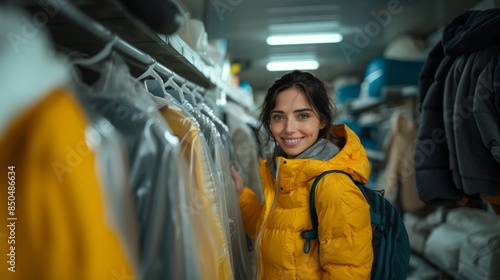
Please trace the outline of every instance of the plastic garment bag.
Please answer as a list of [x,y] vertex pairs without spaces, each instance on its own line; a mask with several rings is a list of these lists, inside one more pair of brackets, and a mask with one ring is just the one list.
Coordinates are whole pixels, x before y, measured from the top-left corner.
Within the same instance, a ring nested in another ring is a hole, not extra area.
[[238,171],[243,178],[246,186],[252,189],[259,198],[261,202],[264,200],[263,195],[262,186],[260,178],[259,165],[259,144],[254,131],[252,130],[251,125],[255,127],[258,121],[253,117],[249,116],[241,106],[233,102],[229,101],[221,108],[225,114],[225,122],[229,130],[234,148],[234,157],[235,161],[240,168]]
[[224,184],[225,202],[224,204],[227,209],[229,221],[232,250],[233,262],[234,267],[239,279],[251,279],[250,255],[246,240],[246,236],[241,217],[241,213],[236,192],[236,188],[231,173],[231,165],[235,165],[232,156],[233,152],[233,148],[228,129],[226,125],[214,115],[212,110],[206,104],[199,104],[200,111],[210,119],[217,130],[221,138],[212,144],[217,146],[216,164],[221,171],[223,186]]
[[[71,279],[75,274],[86,275],[90,278],[97,279],[105,275],[116,273],[132,277],[136,272],[135,268],[134,223],[125,219],[129,204],[127,200],[129,194],[121,184],[115,184],[106,180],[103,158],[102,148],[107,146],[106,141],[97,141],[88,135],[92,128],[85,120],[83,111],[79,108],[71,94],[64,90],[56,90],[33,108],[9,130],[1,141],[2,166],[6,163],[16,168],[15,182],[19,186],[15,193],[16,213],[23,219],[16,231],[18,267],[30,266],[29,270],[19,270],[1,279]],[[109,167],[113,170],[120,170],[120,163]],[[116,199],[124,199],[118,203],[112,195],[117,195]],[[117,220],[119,216],[126,220]]]
[[232,144],[226,145],[224,144],[232,142],[231,141],[230,135],[229,133],[229,129],[226,124],[223,123],[220,119],[216,117],[212,109],[210,108],[205,104],[201,104],[198,106],[202,114],[206,116],[212,123],[218,132],[220,136],[222,141],[221,145],[225,151],[230,160],[231,159],[233,158],[233,146]]
[[[183,250],[182,243],[172,243],[173,239],[167,240],[178,227],[175,212],[169,211],[174,206],[169,204],[168,189],[173,188],[184,188],[179,185],[183,181],[178,179],[180,171],[185,166],[179,161],[178,148],[178,139],[171,133],[170,129],[156,109],[155,105],[150,96],[130,75],[127,67],[116,53],[111,53],[110,58],[100,63],[96,69],[101,69],[100,78],[90,87],[80,83],[78,89],[79,97],[89,113],[105,117],[120,133],[125,143],[128,156],[128,166],[131,189],[135,199],[136,215],[139,230],[140,270],[140,279],[181,279],[185,277],[186,271],[178,262],[172,261],[172,254],[177,253],[181,254]],[[168,251],[163,248],[169,247]]]
[[231,260],[233,269],[234,269],[233,246],[231,237],[233,225],[233,220],[229,217],[227,205],[228,198],[226,196],[226,191],[227,185],[225,184],[222,164],[223,153],[221,145],[222,139],[217,129],[211,120],[206,115],[202,113],[199,106],[193,106],[188,101],[184,101],[183,107],[187,109],[199,124],[201,131],[205,137],[210,151],[209,159],[211,159],[212,173],[216,181],[217,188],[216,188],[219,210],[225,229],[225,236],[229,248],[230,260]]
[[179,93],[174,90],[163,91],[156,82],[147,80],[145,85],[152,95],[165,97],[156,99],[158,103],[166,102],[168,106],[164,106],[159,110],[178,138],[182,153],[188,162],[189,166],[189,177],[184,190],[185,198],[180,200],[182,211],[187,218],[191,221],[191,225],[195,231],[193,242],[198,251],[198,264],[200,271],[201,279],[234,279],[230,259],[228,252],[229,245],[226,239],[226,235],[220,211],[217,188],[220,187],[213,173],[213,162],[210,156],[206,140],[197,121],[178,100],[174,99],[173,95],[179,97]]
[[[2,107],[0,141],[0,166],[5,176],[4,186],[0,196],[0,200],[5,207],[0,213],[1,220],[7,221],[0,233],[8,233],[9,237],[0,234],[0,251],[5,252],[9,259],[0,271],[0,279],[70,279],[79,278],[94,279],[111,278],[115,275],[129,278],[135,276],[134,264],[125,251],[129,248],[126,235],[133,236],[133,232],[124,232],[121,221],[111,221],[116,209],[127,205],[114,205],[108,191],[110,186],[119,186],[115,194],[126,196],[124,185],[114,185],[104,179],[101,172],[103,148],[106,144],[91,137],[94,128],[70,90],[68,65],[57,56],[51,56],[54,52],[48,35],[43,27],[33,27],[26,19],[30,18],[29,14],[0,5],[0,35],[7,40],[0,40],[0,91],[2,95]],[[31,36],[27,39],[21,35],[29,32]],[[8,212],[7,201],[13,208]]]
[[224,225],[227,221],[221,214],[220,193],[220,184],[214,170],[214,165],[204,136],[196,119],[176,100],[168,94],[165,98],[169,106],[160,110],[177,137],[179,137],[181,152],[188,162],[191,179],[184,190],[187,200],[182,202],[182,211],[192,222],[192,226],[195,233],[194,246],[198,249],[198,253],[201,276],[205,279],[234,279],[232,269],[226,229]]
[[103,191],[104,197],[108,206],[108,211],[106,216],[108,223],[113,225],[118,231],[122,237],[122,242],[129,258],[134,265],[134,269],[138,269],[138,237],[137,222],[129,217],[135,216],[135,204],[133,196],[130,192],[130,184],[128,176],[128,160],[124,142],[119,134],[111,124],[106,119],[93,117],[89,117],[91,124],[86,131],[86,140],[88,144],[96,153],[97,170],[103,183]]
[[[92,149],[96,151],[96,156],[97,168],[104,186],[104,197],[107,201],[108,206],[107,221],[115,227],[122,237],[122,241],[125,245],[125,249],[134,266],[135,271],[139,271],[139,239],[138,224],[136,219],[130,219],[135,216],[136,208],[134,196],[130,190],[131,186],[129,178],[129,160],[125,143],[121,135],[109,121],[100,114],[93,111],[86,98],[82,98],[81,94],[76,94],[76,96],[85,110],[86,116],[90,120],[90,125],[86,132],[86,138],[87,142]],[[85,64],[96,59],[97,55],[89,59],[79,59],[79,61]],[[75,89],[86,87],[75,79]],[[106,54],[102,50],[98,56]],[[110,50],[111,44],[105,47]]]

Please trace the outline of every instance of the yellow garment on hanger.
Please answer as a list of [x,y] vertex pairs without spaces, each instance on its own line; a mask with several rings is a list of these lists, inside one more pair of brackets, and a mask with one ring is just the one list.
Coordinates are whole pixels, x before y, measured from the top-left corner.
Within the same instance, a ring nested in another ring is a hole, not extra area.
[[[3,187],[0,193],[0,219],[2,223],[0,230],[0,248],[2,264],[0,271],[0,279],[47,280],[58,280],[79,279],[86,280],[137,279],[130,263],[126,256],[116,233],[107,221],[106,209],[94,152],[90,150],[85,138],[87,123],[81,109],[66,89],[60,88],[49,93],[40,101],[13,121],[4,134],[0,136],[0,173],[3,179]],[[8,193],[6,185],[9,165],[15,174],[15,193]],[[6,253],[15,251],[15,272],[9,271],[10,264],[6,262]],[[8,195],[15,196],[15,209],[10,216],[6,204],[13,198]],[[15,222],[14,231],[4,225],[8,222]],[[8,239],[15,240],[15,244],[6,243]],[[14,217],[18,220],[6,220]]]
[[189,118],[173,107],[170,106],[159,109],[162,115],[180,141],[181,151],[184,155],[191,169],[191,174],[195,180],[185,185],[190,186],[188,198],[192,199],[187,207],[183,207],[182,211],[186,211],[197,230],[195,234],[196,238],[196,247],[199,248],[199,257],[202,261],[200,265],[200,274],[206,279],[233,279],[233,273],[228,251],[230,246],[227,244],[219,208],[222,205],[217,205],[216,191],[215,187],[223,187],[214,185],[208,164],[208,152],[202,142],[204,140],[200,135],[199,127]]

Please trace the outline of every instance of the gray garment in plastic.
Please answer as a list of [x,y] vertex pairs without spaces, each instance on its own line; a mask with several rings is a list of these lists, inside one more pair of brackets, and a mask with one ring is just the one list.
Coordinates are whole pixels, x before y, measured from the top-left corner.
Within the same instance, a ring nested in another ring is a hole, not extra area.
[[86,102],[81,102],[82,108],[84,108],[86,115],[89,120],[89,125],[86,129],[85,134],[85,139],[89,147],[95,152],[96,160],[97,173],[101,182],[103,196],[107,210],[105,214],[106,220],[115,229],[133,270],[139,272],[139,259],[138,228],[136,219],[130,219],[131,216],[135,215],[135,204],[133,195],[130,191],[130,184],[128,176],[128,159],[125,145],[121,136],[111,123],[91,110]]
[[259,168],[259,145],[255,133],[250,126],[257,122],[257,120],[249,121],[252,117],[246,114],[246,113],[242,107],[232,102],[228,102],[222,109],[224,110],[226,116],[225,121],[229,130],[234,148],[234,157],[236,164],[239,168],[238,171],[244,180],[246,186],[253,190],[254,192],[259,198],[262,203],[264,200]]
[[[178,180],[169,181],[177,176],[177,171],[166,172],[168,163],[173,160],[170,153],[172,148],[162,137],[163,132],[156,127],[154,121],[126,101],[115,99],[110,103],[110,100],[97,98],[91,101],[96,105],[96,109],[112,122],[124,137],[131,160],[130,165],[132,189],[135,194],[140,235],[140,246],[143,250],[141,255],[144,262],[144,279],[160,279],[164,273],[169,273],[175,269],[174,267],[160,273],[162,263],[157,267],[156,262],[161,262],[159,248],[168,235],[168,231],[172,231],[175,226],[172,220],[165,224],[164,220],[169,218],[168,214],[167,182],[174,183]],[[112,103],[131,113],[127,115],[118,115],[108,106]],[[163,267],[167,267],[172,263],[165,263]]]
[[183,182],[178,177],[180,173],[179,168],[183,168],[178,151],[178,139],[172,135],[169,128],[157,111],[149,93],[138,86],[130,75],[128,69],[119,56],[113,53],[111,59],[104,62],[99,66],[102,70],[100,79],[92,87],[78,91],[88,110],[94,114],[105,117],[119,132],[125,143],[129,161],[129,171],[131,190],[135,198],[136,214],[139,231],[140,265],[140,279],[198,279],[199,275],[196,267],[188,267],[187,260],[183,256],[185,250],[192,251],[189,247],[185,248],[183,242],[176,242],[175,233],[178,228],[177,218],[172,211],[175,207],[170,203],[174,198],[169,197],[168,189],[177,189],[185,187],[178,185]]

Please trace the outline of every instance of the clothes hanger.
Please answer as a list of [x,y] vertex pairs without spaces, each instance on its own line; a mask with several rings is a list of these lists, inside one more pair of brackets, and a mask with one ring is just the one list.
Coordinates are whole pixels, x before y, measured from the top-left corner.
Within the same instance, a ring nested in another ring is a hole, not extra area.
[[193,93],[195,97],[197,104],[200,104],[204,103],[204,97],[202,93],[201,95],[200,88],[201,87],[195,87],[193,91]]
[[174,89],[174,91],[168,93],[171,95],[181,103],[181,104],[184,103],[185,99],[183,94],[183,90],[180,86],[176,84],[174,80],[175,76],[173,75],[172,75],[163,83],[164,88],[170,87],[170,88]]
[[186,95],[185,98],[187,97],[187,100],[193,107],[197,107],[197,103],[194,92],[190,89],[188,89],[187,82],[183,84],[181,88],[183,91],[183,92],[187,93],[187,96]]
[[159,82],[163,85],[163,80],[160,76],[154,69],[157,64],[156,59],[150,56],[149,56],[152,63],[149,65],[147,70],[135,80],[138,82],[145,78],[150,77],[154,78],[155,80]]
[[89,66],[94,65],[108,57],[111,53],[113,48],[116,44],[119,38],[118,35],[114,34],[112,39],[108,42],[106,44],[103,49],[93,56],[88,58],[83,58],[81,57],[73,59],[70,63],[72,66],[74,65]]
[[[98,53],[91,57],[82,57],[82,53],[74,52],[69,54],[69,65],[72,70],[73,74],[76,78],[75,81],[80,82],[84,84],[90,85],[95,83],[100,79],[103,72],[103,68],[96,65],[110,56],[114,47],[118,41],[119,37],[115,34],[114,34],[111,40],[107,42],[105,46]],[[72,54],[75,58],[71,58]]]
[[[144,86],[147,90],[147,91],[156,96],[160,97],[164,97],[166,96],[166,92],[163,85],[164,85],[163,79],[161,77],[154,69],[157,64],[156,60],[152,57],[151,56],[150,60],[154,61],[149,65],[147,70],[134,81],[139,82],[143,79]],[[149,77],[151,77],[154,79],[145,79]]]

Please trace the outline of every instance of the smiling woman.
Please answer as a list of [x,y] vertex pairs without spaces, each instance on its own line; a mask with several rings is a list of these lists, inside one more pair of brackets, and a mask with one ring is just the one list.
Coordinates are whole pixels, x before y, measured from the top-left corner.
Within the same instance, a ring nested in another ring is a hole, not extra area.
[[[332,174],[324,178],[316,190],[315,204],[320,226],[318,233],[319,239],[311,242],[309,251],[302,250],[305,240],[300,234],[311,227],[309,216],[309,197],[312,183],[317,176],[327,170],[341,170],[349,174],[354,180],[366,183],[369,176],[369,166],[365,151],[356,135],[346,125],[334,125],[333,121],[335,113],[330,91],[323,81],[310,73],[296,70],[281,77],[268,89],[262,108],[260,119],[261,126],[267,133],[269,141],[273,141],[277,144],[273,154],[260,161],[260,168],[264,197],[263,204],[251,189],[244,187],[241,177],[233,170],[245,230],[255,243],[257,262],[257,274],[260,279],[333,279],[335,273],[335,279],[369,279],[373,260],[372,242],[369,207],[361,192],[347,176],[340,174]],[[331,225],[335,220],[335,228]]]
[[325,124],[321,122],[316,112],[312,109],[307,100],[303,91],[299,88],[290,88],[281,92],[276,99],[276,108],[271,111],[271,129],[274,139],[283,150],[289,158],[294,158],[311,146],[317,141],[318,137],[319,131],[324,128]]

